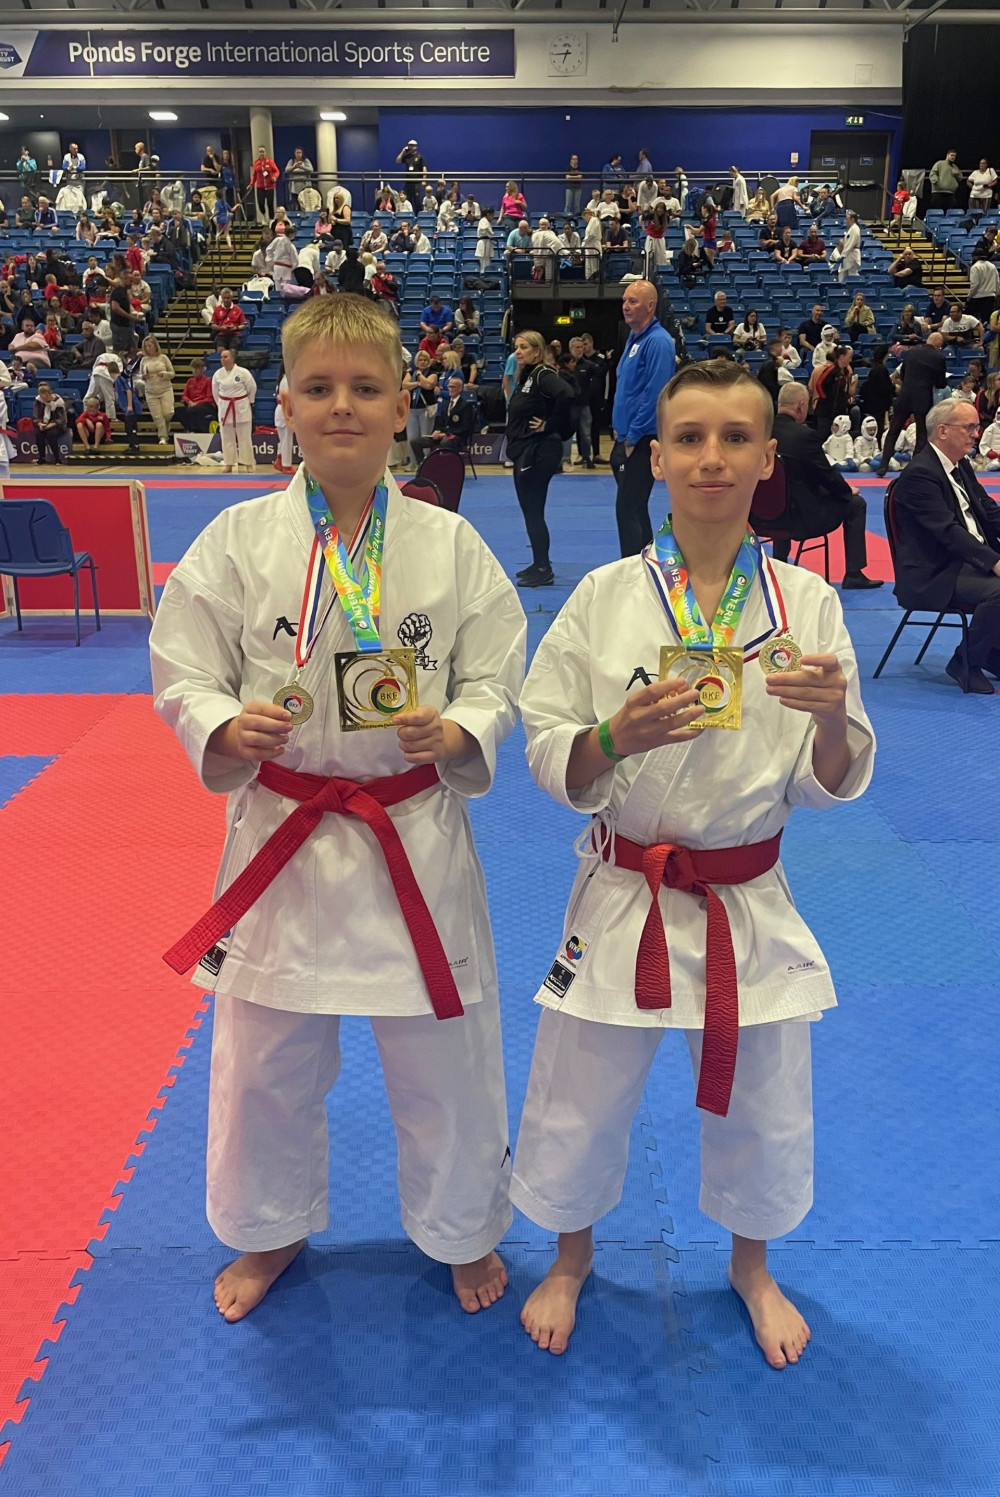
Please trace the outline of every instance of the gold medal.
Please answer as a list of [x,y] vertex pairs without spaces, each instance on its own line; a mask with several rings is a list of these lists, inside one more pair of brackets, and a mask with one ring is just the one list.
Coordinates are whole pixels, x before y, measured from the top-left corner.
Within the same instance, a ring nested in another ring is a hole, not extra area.
[[338,653],[335,657],[335,673],[339,698],[340,727],[344,732],[391,727],[398,714],[417,707],[418,699],[414,649],[408,647],[376,652]]
[[660,650],[659,677],[661,681],[673,676],[681,678],[689,689],[698,690],[700,704],[705,708],[705,716],[689,725],[696,728],[740,729],[741,722],[742,678],[743,661],[742,650],[729,648],[697,649],[664,646]]
[[767,642],[761,647],[758,658],[761,668],[766,675],[792,672],[798,669],[804,652],[788,634],[781,634]]
[[283,708],[291,714],[293,719],[293,727],[305,722],[313,715],[315,703],[310,694],[296,682],[292,682],[278,691],[272,699],[275,705]]

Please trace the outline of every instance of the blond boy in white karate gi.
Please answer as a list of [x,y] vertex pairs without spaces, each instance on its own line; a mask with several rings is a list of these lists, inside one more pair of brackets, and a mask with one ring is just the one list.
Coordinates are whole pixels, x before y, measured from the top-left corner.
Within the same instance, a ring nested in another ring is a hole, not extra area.
[[[493,1304],[507,1279],[495,1247],[510,1223],[509,1160],[496,972],[482,875],[465,804],[490,789],[499,744],[513,728],[524,663],[526,624],[515,590],[473,528],[457,515],[404,497],[385,470],[387,451],[409,412],[397,324],[374,303],[344,294],[310,301],[285,325],[283,409],[305,459],[288,488],[223,511],[197,539],[166,585],[151,635],[156,707],[178,735],[208,790],[228,795],[228,831],[213,910],[166,957],[178,971],[200,962],[194,979],[216,994],[209,1114],[207,1211],[217,1236],[240,1254],[215,1280],[215,1304],[229,1322],[245,1316],[328,1217],[327,1094],[338,1076],[340,1014],[370,1015],[397,1133],[403,1228],[426,1254],[451,1265],[456,1293],[467,1312]],[[378,720],[388,727],[351,730]]]
[[[835,591],[807,570],[770,562],[746,527],[752,495],[773,467],[772,406],[761,386],[731,362],[713,361],[687,365],[661,393],[652,471],[666,484],[671,513],[650,549],[590,573],[571,596],[539,647],[521,697],[531,773],[556,800],[593,818],[565,921],[560,950],[536,1000],[543,1005],[514,1164],[511,1200],[533,1220],[558,1235],[558,1259],[522,1310],[522,1323],[539,1347],[561,1354],[574,1327],[578,1294],[592,1267],[592,1224],[620,1200],[632,1120],[664,1029],[683,1029],[698,1082],[702,1129],[701,1210],[733,1233],[729,1280],[745,1304],[766,1360],[777,1369],[799,1360],[811,1332],[767,1270],[766,1241],[795,1229],[813,1201],[810,1021],[836,1002],[829,970],[815,939],[795,909],[778,860],[779,834],[793,806],[833,807],[861,795],[870,777],[875,741],[858,692],[856,663]],[[658,681],[661,645],[689,652]]]

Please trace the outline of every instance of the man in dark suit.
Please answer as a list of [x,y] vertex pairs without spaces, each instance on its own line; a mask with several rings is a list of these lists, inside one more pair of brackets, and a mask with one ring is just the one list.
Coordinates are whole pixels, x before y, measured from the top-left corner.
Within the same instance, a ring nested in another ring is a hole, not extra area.
[[410,443],[419,464],[431,451],[460,451],[475,430],[476,408],[471,400],[463,398],[464,382],[461,376],[453,374],[448,381],[448,400],[439,403],[431,435],[425,438],[416,438]]
[[966,693],[994,694],[984,670],[1000,678],[1000,508],[980,485],[966,455],[977,440],[978,424],[975,409],[967,400],[947,399],[934,407],[928,417],[929,442],[894,482],[892,496],[896,542],[896,597],[902,607],[939,611],[950,607],[972,612],[966,673],[957,650],[945,668]]
[[915,452],[919,452],[927,442],[926,416],[933,404],[935,390],[946,387],[947,369],[942,350],[944,340],[940,332],[929,334],[925,344],[908,349],[904,354],[901,363],[902,385],[893,405],[891,419],[884,444],[878,476],[885,477],[899,437],[910,416],[914,418],[916,426]]
[[809,401],[807,387],[791,381],[780,388],[773,433],[786,478],[786,511],[771,522],[775,529],[788,531],[788,538],[773,540],[774,558],[787,561],[792,540],[809,539],[842,527],[844,536],[845,568],[842,589],[852,590],[882,587],[882,581],[866,577],[863,570],[866,563],[866,505],[862,495],[851,489],[839,472],[830,465],[817,432],[805,424]]

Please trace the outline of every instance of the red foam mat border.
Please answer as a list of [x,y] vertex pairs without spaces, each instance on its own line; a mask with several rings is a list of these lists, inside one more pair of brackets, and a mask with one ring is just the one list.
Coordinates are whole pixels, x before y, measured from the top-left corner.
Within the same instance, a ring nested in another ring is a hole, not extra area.
[[21,1420],[31,1384],[43,1372],[45,1343],[57,1337],[59,1305],[71,1300],[70,1279],[91,1261],[86,1246],[107,1231],[98,1218],[119,1203],[139,1134],[151,1127],[206,1004],[197,990],[167,969],[160,955],[207,906],[223,830],[223,802],[204,792],[172,735],[157,719],[148,696],[127,696],[0,696],[0,754],[60,756],[0,809],[0,844],[5,850],[4,940],[5,1044],[0,1049],[0,1135],[4,1140],[4,1207],[0,1224],[0,1294],[5,1324],[0,1340],[0,1422]]

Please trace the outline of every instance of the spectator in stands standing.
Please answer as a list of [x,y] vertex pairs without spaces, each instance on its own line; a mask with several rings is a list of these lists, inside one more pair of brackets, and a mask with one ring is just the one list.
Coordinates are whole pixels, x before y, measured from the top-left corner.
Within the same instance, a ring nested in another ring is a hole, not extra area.
[[225,286],[220,292],[219,300],[212,312],[210,324],[217,349],[228,348],[235,351],[240,348],[247,319],[241,308],[235,303],[233,290]]
[[789,227],[794,232],[798,227],[798,209],[805,209],[798,191],[798,176],[792,176],[771,195],[770,206],[776,217],[779,228]]
[[561,247],[560,238],[553,232],[548,218],[541,218],[538,227],[531,235],[533,273],[533,280],[537,282],[553,281]]
[[860,391],[860,402],[863,414],[874,418],[877,425],[877,434],[880,439],[884,431],[895,392],[891,377],[885,363],[889,350],[885,344],[878,344],[872,352],[872,362],[865,380]]
[[507,451],[514,464],[514,484],[532,551],[532,564],[517,574],[518,585],[526,587],[550,586],[554,581],[549,552],[549,534],[545,521],[545,506],[550,479],[562,469],[563,424],[571,404],[572,390],[547,363],[545,341],[536,330],[519,333],[513,344],[518,370],[518,378],[509,403],[507,417]]
[[953,149],[946,152],[945,157],[934,163],[929,174],[930,185],[932,190],[931,207],[946,210],[953,206],[956,191],[963,181],[963,174],[956,166],[957,152]]
[[840,262],[838,279],[841,283],[849,276],[859,274],[861,266],[861,233],[857,213],[847,209],[845,217],[846,228],[843,236],[834,252],[833,259]]
[[293,211],[298,211],[298,200],[300,192],[310,185],[314,169],[312,162],[307,158],[301,147],[296,147],[285,168],[286,189],[289,205]]
[[189,432],[208,432],[210,420],[215,418],[217,409],[213,395],[211,379],[206,375],[204,359],[192,359],[190,376],[186,382],[182,394],[182,407],[179,413],[179,418],[184,429]]
[[132,275],[127,269],[122,271],[110,287],[107,304],[112,336],[112,349],[115,353],[124,354],[130,353],[134,345],[134,326],[142,317],[132,308],[131,295]]
[[969,196],[969,211],[984,212],[990,208],[998,179],[996,171],[991,167],[987,158],[983,157],[979,162],[978,168],[968,174]]
[[252,166],[249,185],[254,190],[258,222],[270,223],[275,215],[275,189],[280,176],[280,172],[276,162],[269,157],[264,146],[260,146]]
[[510,227],[519,227],[521,220],[525,219],[527,212],[527,206],[524,196],[519,190],[515,181],[508,179],[501,205],[501,222]]
[[613,153],[602,169],[601,176],[602,187],[606,182],[616,186],[618,182],[625,180],[625,173],[622,163],[621,153]]
[[651,441],[656,437],[656,406],[659,394],[675,372],[675,341],[657,319],[657,289],[650,281],[640,280],[627,285],[623,295],[623,318],[630,332],[617,367],[617,385],[612,416],[616,442],[611,465],[617,481],[616,517],[622,556],[637,555],[653,540],[647,505],[654,480],[650,464]]
[[493,225],[494,211],[493,207],[485,207],[477,227],[476,256],[480,269],[480,274],[484,276],[487,268],[493,259],[494,232]]
[[910,348],[903,356],[900,368],[901,380],[899,392],[893,404],[892,415],[882,452],[882,460],[877,476],[885,476],[904,427],[912,416],[915,426],[915,452],[919,452],[927,441],[926,417],[934,402],[935,390],[947,388],[947,368],[942,351],[944,340],[939,330],[930,334],[925,345]]
[[638,159],[635,174],[636,178],[641,178],[655,175],[653,167],[649,159],[647,147],[640,147],[638,154]]
[[564,215],[571,217],[575,217],[580,214],[583,176],[580,168],[578,155],[573,154],[570,158],[568,167],[564,178],[565,184]]
[[411,202],[415,199],[426,179],[426,163],[418,148],[417,139],[409,139],[394,160],[404,168],[404,189]]
[[16,164],[16,172],[22,191],[30,196],[36,186],[37,161],[30,153],[26,146],[21,146],[19,158]]
[[966,302],[966,311],[977,318],[984,326],[988,325],[990,317],[995,309],[1000,291],[1000,274],[997,267],[987,255],[975,256],[970,269],[969,286],[969,295]]
[[276,224],[275,236],[265,248],[267,272],[278,289],[292,278],[298,263],[298,255],[294,245],[285,230],[285,224],[279,220]]
[[732,181],[732,210],[739,213],[745,218],[749,207],[749,199],[747,183],[737,167],[734,165],[729,168]]
[[887,272],[893,279],[895,286],[900,289],[922,285],[923,265],[910,246],[906,246],[889,266]]
[[156,337],[148,336],[143,340],[139,376],[144,383],[147,406],[154,420],[158,436],[159,445],[169,445],[169,425],[174,413],[173,368],[171,361],[162,351]]
[[603,248],[603,228],[602,221],[598,213],[587,208],[584,212],[585,229],[583,237],[583,253],[585,276],[589,281],[599,278]]

